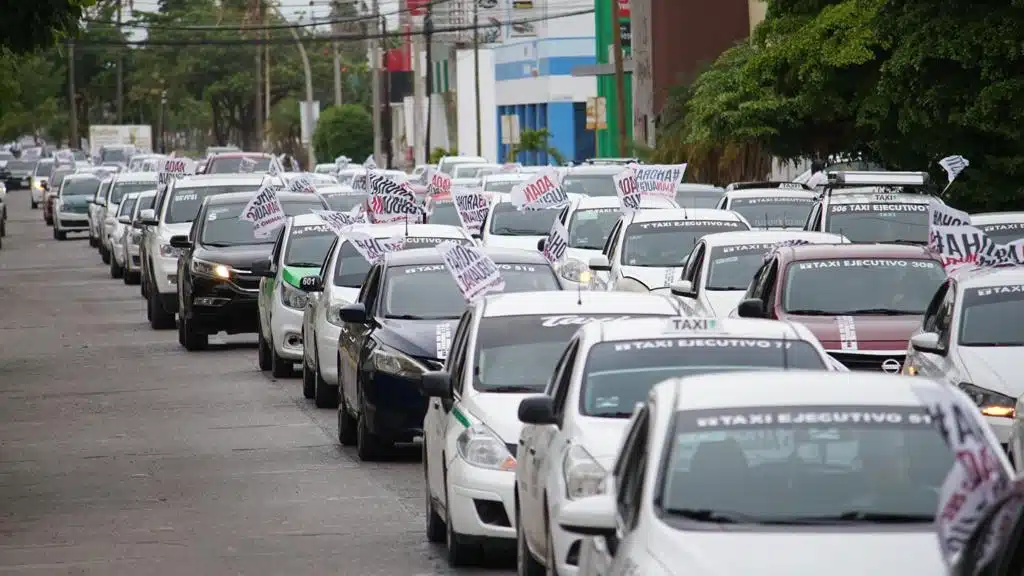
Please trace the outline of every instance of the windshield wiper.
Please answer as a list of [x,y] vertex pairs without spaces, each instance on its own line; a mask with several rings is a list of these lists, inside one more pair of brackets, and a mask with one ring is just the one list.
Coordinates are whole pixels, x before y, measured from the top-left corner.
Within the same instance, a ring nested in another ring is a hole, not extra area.
[[486,392],[503,393],[524,393],[543,392],[543,387],[534,387],[518,385],[507,385],[505,386],[495,386],[486,388]]
[[627,412],[623,411],[616,412],[596,412],[591,415],[602,418],[628,418],[632,417],[633,413],[632,411]]
[[709,286],[705,288],[710,291],[743,291],[747,290],[748,286],[736,287],[713,287]]
[[541,233],[532,230],[516,229],[508,227],[502,227],[495,229],[494,234],[512,236],[540,236],[545,234]]
[[413,320],[422,320],[426,319],[425,317],[416,315],[406,314],[401,315],[386,315],[385,318],[388,319]]
[[230,247],[234,244],[219,242],[204,242],[203,244],[204,246],[213,247]]
[[833,316],[840,315],[839,313],[821,310],[813,309],[798,309],[794,310],[786,310],[787,314],[799,315],[818,316]]
[[835,315],[884,315],[888,316],[905,315],[918,315],[922,313],[920,312],[909,311],[886,308],[874,308],[870,309],[861,309],[841,312]]
[[320,268],[323,264],[319,264],[310,262],[290,262],[285,264],[286,266],[297,267],[314,268],[312,267]]
[[959,346],[978,347],[1024,347],[1024,343],[1020,342],[984,342],[970,343],[960,342]]
[[[914,514],[894,513],[876,512],[861,510],[851,510],[839,514],[834,519],[845,521],[856,521],[876,523],[907,524],[905,523],[929,523],[934,521],[934,516],[929,514]],[[820,518],[823,520],[827,520],[831,518]]]

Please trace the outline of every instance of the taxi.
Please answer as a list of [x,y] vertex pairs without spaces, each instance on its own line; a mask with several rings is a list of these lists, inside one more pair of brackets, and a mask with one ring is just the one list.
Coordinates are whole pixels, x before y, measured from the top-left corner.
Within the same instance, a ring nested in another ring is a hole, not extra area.
[[589,293],[581,298],[574,292],[526,292],[489,295],[469,306],[451,336],[445,369],[422,376],[422,391],[431,401],[424,420],[423,462],[427,488],[427,539],[446,544],[450,564],[461,565],[480,559],[480,552],[490,544],[513,544],[516,538],[514,492],[519,436],[521,424],[517,418],[518,403],[532,394],[543,393],[570,339],[582,324],[653,316],[678,317],[679,307],[671,297],[624,293]]
[[939,286],[924,313],[920,326],[910,339],[903,374],[933,378],[958,387],[974,400],[998,439],[1018,467],[1024,464],[1024,387],[1019,378],[1024,368],[1024,357],[1021,353],[1024,342],[1024,269],[1017,267],[958,271]]
[[773,230],[782,229],[802,229],[811,210],[819,196],[803,184],[791,182],[745,182],[729,184],[718,206],[719,209],[732,210],[744,216],[753,228]]
[[831,371],[834,365],[812,333],[798,324],[774,321],[679,317],[671,319],[647,319],[627,320],[607,325],[585,324],[572,339],[544,395],[524,399],[519,406],[519,419],[524,424],[519,437],[519,458],[516,469],[516,520],[520,574],[549,573],[575,575],[580,553],[581,537],[564,530],[554,521],[563,507],[574,501],[601,492],[603,480],[613,463],[636,402],[643,402],[652,385],[669,378],[721,371],[793,369]]
[[[481,242],[485,247],[508,248],[535,251],[540,240],[547,238],[554,223],[560,213],[560,209],[521,210],[512,203],[511,194],[493,194],[490,207],[481,228]],[[577,201],[581,196],[574,194],[568,194],[569,202]]]
[[621,217],[611,230],[600,255],[591,258],[587,265],[595,277],[610,290],[647,291],[669,285],[675,281],[700,238],[710,233],[750,230],[749,223],[737,213],[719,209],[680,209],[642,210]]
[[515,187],[531,179],[533,175],[521,172],[504,172],[485,176],[481,179],[480,186],[485,192],[492,193],[508,194]]
[[[596,494],[566,504],[552,521],[568,532],[587,538],[579,574],[642,574],[646,576],[708,576],[724,574],[756,574],[784,576],[947,573],[934,524],[942,487],[954,463],[954,454],[929,413],[930,399],[949,389],[940,382],[881,374],[793,372],[711,374],[665,381],[653,388],[631,418],[613,469]],[[971,410],[967,399],[957,394],[951,399],[965,410]],[[995,460],[1008,476],[1012,473],[1004,456]]]
[[997,244],[1006,244],[1017,240],[1024,239],[1024,212],[994,212],[974,214],[970,216],[971,225],[983,232]]

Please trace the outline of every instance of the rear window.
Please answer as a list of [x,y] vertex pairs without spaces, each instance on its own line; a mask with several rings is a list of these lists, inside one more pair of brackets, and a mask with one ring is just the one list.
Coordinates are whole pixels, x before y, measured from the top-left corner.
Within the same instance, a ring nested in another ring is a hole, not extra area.
[[1017,347],[1024,346],[1024,285],[1006,285],[981,288],[973,288],[965,291],[959,333],[959,346],[996,347]]
[[[207,174],[228,173],[242,173],[241,167],[242,157],[224,157],[222,158],[214,158],[210,160],[206,170]],[[251,172],[267,172],[270,166],[271,158],[249,158],[255,161],[255,165]]]
[[850,259],[809,260],[790,263],[783,286],[782,307],[788,314],[826,316],[859,315],[893,316],[923,314],[934,293],[947,276],[939,261],[930,259],[868,258]]
[[978,229],[982,231],[997,244],[1006,244],[1024,238],[1024,221],[1017,223],[990,224],[984,225],[975,225]]
[[101,182],[97,179],[89,178],[76,178],[67,182],[62,188],[60,193],[62,197],[73,196],[95,196]]
[[616,191],[612,174],[594,175],[581,175],[567,174],[562,181],[562,186],[566,193],[582,194],[592,196],[616,196]]
[[740,214],[755,228],[803,228],[809,214],[816,201],[814,197],[789,197],[769,196],[757,198],[735,198],[730,203],[730,209]]
[[285,266],[290,266],[310,268],[317,268],[321,267],[326,256],[336,237],[335,233],[325,225],[292,225],[288,239],[283,262]]
[[109,203],[114,204],[119,204],[125,194],[156,189],[156,182],[116,182],[112,187],[109,197]]
[[461,228],[462,224],[454,203],[450,200],[434,203],[431,208],[431,212],[427,221],[428,224],[435,224],[456,226]]

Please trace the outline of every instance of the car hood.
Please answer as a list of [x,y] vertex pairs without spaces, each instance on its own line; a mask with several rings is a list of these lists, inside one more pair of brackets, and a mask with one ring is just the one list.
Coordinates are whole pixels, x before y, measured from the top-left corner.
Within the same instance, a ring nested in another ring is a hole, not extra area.
[[[438,335],[441,326],[447,325],[453,335],[459,319],[441,320],[412,320],[382,319],[380,328],[374,332],[376,338],[386,345],[396,349],[409,356],[439,360],[447,354],[447,350],[439,351],[438,346],[440,339]],[[450,337],[447,341],[450,345]]]
[[970,382],[978,386],[1017,398],[1024,395],[1024,385],[1019,381],[1019,376],[1016,372],[1020,367],[1020,361],[1021,355],[1024,351],[1021,347],[975,347],[959,346],[956,350],[967,373],[966,375]]
[[567,259],[573,259],[581,261],[586,265],[589,264],[589,260],[594,257],[602,255],[601,249],[592,249],[570,248],[572,247],[566,249],[566,255]]
[[522,425],[518,418],[518,408],[523,399],[536,395],[537,394],[483,393],[473,397],[473,406],[471,413],[499,436],[507,445],[517,445]]
[[774,532],[687,531],[683,537],[681,532],[660,524],[647,542],[648,550],[654,558],[672,574],[700,574],[704,576],[731,576],[737,574],[757,574],[761,576],[816,576],[823,573],[832,576],[859,576],[867,574],[940,574],[946,571],[933,529],[913,532],[836,530],[829,532],[782,531]]
[[163,226],[163,236],[166,240],[175,235],[188,235],[190,231],[192,223],[190,222],[183,223],[165,224]]
[[623,418],[597,418],[581,416],[574,419],[574,427],[570,434],[573,443],[581,446],[596,459],[601,466],[607,471],[611,470],[630,421]]
[[537,250],[538,241],[547,236],[513,236],[491,235],[487,238],[486,247],[519,249],[533,251]]
[[905,351],[910,337],[920,325],[922,317],[918,315],[896,316],[818,316],[784,315],[783,319],[804,324],[819,340],[825,349],[832,351],[854,352],[858,350],[871,351]]
[[219,264],[223,264],[232,268],[244,270],[249,270],[254,261],[268,258],[272,252],[273,244],[236,246],[224,247],[197,247],[193,255],[194,258]]
[[728,315],[731,310],[735,309],[743,298],[746,290],[730,291],[704,290],[704,297],[711,309],[710,311],[713,316],[720,317],[724,317]]
[[650,289],[654,289],[668,286],[677,279],[681,272],[682,267],[653,267],[631,266],[622,266],[621,271],[623,276],[633,278],[641,282]]
[[282,276],[285,282],[297,288],[299,287],[302,278],[313,275],[319,275],[320,268],[304,267],[286,266],[283,270]]

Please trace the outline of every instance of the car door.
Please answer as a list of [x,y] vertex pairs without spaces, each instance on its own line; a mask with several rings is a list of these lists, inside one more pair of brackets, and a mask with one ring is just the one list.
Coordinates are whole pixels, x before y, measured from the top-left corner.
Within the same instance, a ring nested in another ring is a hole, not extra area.
[[[370,329],[368,325],[361,324],[345,323],[339,336],[340,359],[339,372],[339,386],[343,389],[346,399],[351,407],[359,409],[357,383],[359,364],[366,348]],[[368,321],[373,322],[373,308],[372,304],[376,298],[378,285],[382,272],[382,267],[379,263],[371,268],[361,289],[357,302],[364,305]]]
[[304,351],[316,350],[316,327],[319,313],[321,313],[321,309],[329,305],[331,292],[333,284],[332,280],[333,276],[332,272],[339,242],[336,238],[330,248],[321,268],[319,275],[322,286],[322,291],[308,294],[306,308],[303,315],[303,333]]
[[615,468],[616,510],[616,535],[605,542],[606,549],[612,556],[611,566],[607,573],[614,576],[632,574],[637,567],[635,557],[647,544],[639,528],[648,463],[651,423],[650,404],[643,406],[637,415],[627,435],[627,439]]
[[261,277],[258,298],[258,308],[264,337],[272,336],[271,326],[274,306],[273,299],[283,272],[281,261],[288,232],[292,225],[290,222],[285,228],[283,232],[279,234],[269,257],[271,264],[270,270],[275,275],[271,278]]
[[[435,397],[430,399],[430,405],[425,420],[424,429],[427,436],[425,440],[428,460],[432,465],[427,469],[430,492],[447,506],[446,495],[444,488],[444,469],[441,464],[446,462],[446,452],[448,431],[452,422],[452,403]],[[460,321],[453,336],[452,347],[446,362],[445,370],[450,376],[453,392],[457,388],[462,389],[462,380],[465,375],[464,365],[470,324],[472,320],[471,312],[467,310]]]
[[809,231],[820,231],[824,229],[821,222],[821,216],[823,212],[823,202],[816,202],[809,214],[804,226],[804,230]]
[[[939,348],[948,352],[950,343],[953,314],[955,307],[955,298],[956,290],[951,281],[947,281],[947,288],[936,308],[934,316],[924,328],[925,331],[937,333],[939,337]],[[952,363],[949,353],[944,355],[922,352],[916,352],[917,358],[915,362],[921,375],[943,380],[955,379],[960,375],[956,373],[956,367]]]

